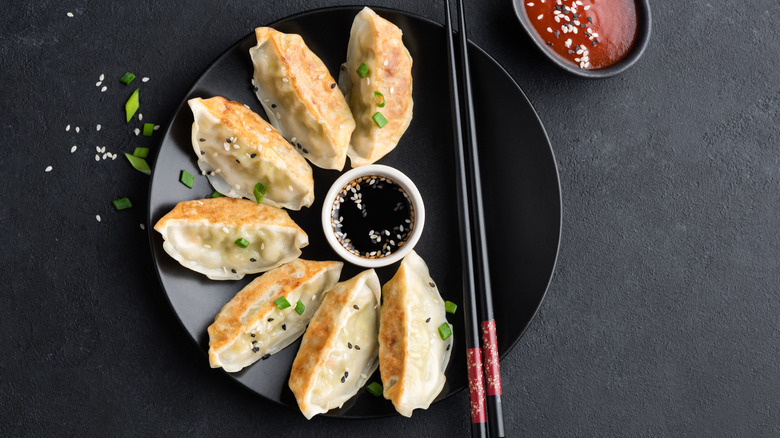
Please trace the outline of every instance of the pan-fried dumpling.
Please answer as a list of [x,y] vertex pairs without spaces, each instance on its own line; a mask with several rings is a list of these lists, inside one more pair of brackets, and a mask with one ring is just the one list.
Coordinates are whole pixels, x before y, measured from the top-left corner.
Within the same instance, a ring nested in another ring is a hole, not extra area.
[[324,299],[326,292],[336,284],[339,278],[343,263],[332,261],[310,261],[297,259],[259,276],[247,285],[224,306],[208,329],[209,339],[209,360],[212,368],[222,367],[225,371],[236,372],[281,350],[296,340],[304,331],[307,324]]
[[284,210],[246,200],[221,197],[181,202],[172,210],[160,219],[154,227],[164,238],[163,247],[167,253],[185,267],[203,274],[214,280],[240,280],[246,274],[263,272],[300,257],[302,247],[308,246],[308,236],[288,215]]
[[399,414],[410,417],[414,409],[426,409],[441,391],[446,380],[444,372],[449,361],[453,339],[451,335],[444,341],[438,329],[446,323],[445,304],[431,278],[426,264],[413,250],[403,260],[395,276],[383,286],[379,344],[380,373],[384,389],[384,398],[391,400]]
[[351,134],[355,126],[355,122],[344,97],[325,65],[306,45],[298,34],[285,34],[268,27],[256,28],[257,45],[249,50],[254,66],[253,84],[258,98],[263,106],[270,121],[284,137],[291,141],[301,154],[314,164],[322,168],[340,170],[344,167]]
[[349,40],[346,65],[342,66],[339,80],[355,119],[356,127],[352,135],[350,148],[348,153],[352,167],[372,164],[394,149],[411,122],[413,105],[412,94],[412,59],[402,40],[402,31],[395,25],[379,16],[366,6],[354,19]]
[[300,409],[307,419],[340,406],[356,394],[376,369],[378,345],[380,283],[374,270],[367,270],[349,280],[337,284],[328,294],[310,322],[292,366],[289,385],[297,400]]
[[218,96],[207,99],[194,98],[187,101],[194,115],[192,131],[192,144],[198,159],[198,165],[209,177],[210,181],[216,190],[229,197],[255,199],[253,191],[257,183],[262,183],[266,190],[263,202],[273,206],[297,210],[304,206],[309,207],[314,199],[312,170],[308,164],[276,130],[258,115],[242,104]]

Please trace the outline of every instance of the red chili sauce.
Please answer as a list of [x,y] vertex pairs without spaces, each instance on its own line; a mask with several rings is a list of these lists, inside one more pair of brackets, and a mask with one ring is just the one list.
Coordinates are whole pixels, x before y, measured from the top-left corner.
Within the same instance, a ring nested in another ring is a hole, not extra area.
[[627,55],[636,41],[638,22],[634,0],[524,0],[526,15],[539,36],[548,47],[567,61],[584,69],[601,69],[615,64]]

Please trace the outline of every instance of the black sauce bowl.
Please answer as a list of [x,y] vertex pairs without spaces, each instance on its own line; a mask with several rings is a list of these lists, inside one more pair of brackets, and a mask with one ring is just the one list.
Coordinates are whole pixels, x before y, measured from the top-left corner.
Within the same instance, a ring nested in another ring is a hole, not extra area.
[[611,66],[602,69],[592,70],[583,69],[565,61],[546,46],[538,36],[525,11],[525,2],[530,0],[513,0],[514,9],[517,16],[524,29],[534,43],[544,55],[560,68],[575,75],[586,78],[607,78],[621,73],[633,66],[642,55],[648,44],[651,32],[652,22],[649,0],[635,0],[637,16],[637,39],[631,50],[622,60]]

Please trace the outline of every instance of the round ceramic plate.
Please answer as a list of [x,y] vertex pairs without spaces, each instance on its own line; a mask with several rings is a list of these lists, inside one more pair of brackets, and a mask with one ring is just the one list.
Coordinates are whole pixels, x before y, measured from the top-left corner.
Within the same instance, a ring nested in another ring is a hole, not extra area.
[[[542,301],[555,266],[561,227],[561,198],[556,163],[544,128],[520,88],[496,61],[474,45],[469,46],[484,192],[484,200],[500,356],[504,356],[520,338]],[[447,379],[439,400],[465,388],[467,381],[463,336],[464,322],[453,147],[449,97],[445,33],[442,25],[398,11],[376,9],[379,14],[402,28],[404,41],[413,58],[414,119],[397,147],[377,163],[399,168],[414,181],[422,194],[427,214],[425,230],[415,249],[426,262],[445,300],[456,302],[460,309],[449,317],[455,337],[454,351],[446,373]],[[180,201],[208,197],[213,191],[206,178],[200,175],[190,140],[193,117],[186,102],[189,98],[219,96],[248,105],[257,113],[265,115],[250,86],[253,70],[248,51],[256,42],[253,31],[220,56],[198,79],[178,109],[164,137],[155,162],[150,191],[149,220],[152,250],[160,281],[176,316],[204,353],[208,350],[207,328],[223,305],[256,276],[250,275],[239,281],[213,281],[180,265],[163,251],[161,236],[150,228]],[[299,34],[335,75],[345,59],[351,24],[360,8],[342,7],[305,12],[270,25],[283,32]],[[230,376],[262,396],[297,409],[295,398],[287,386],[291,365],[299,346],[300,340],[275,355]],[[326,241],[319,219],[323,196],[341,172],[314,168],[315,201],[312,207],[288,213],[308,233],[310,244],[303,249],[303,259],[339,260]],[[326,415],[356,418],[383,416],[396,413],[391,403],[362,390],[342,407]],[[398,267],[398,263],[376,270],[382,283],[388,281]],[[178,182],[181,169],[196,175],[192,190]],[[362,270],[357,266],[345,264],[341,280],[349,279]],[[378,371],[368,382],[380,380]]]

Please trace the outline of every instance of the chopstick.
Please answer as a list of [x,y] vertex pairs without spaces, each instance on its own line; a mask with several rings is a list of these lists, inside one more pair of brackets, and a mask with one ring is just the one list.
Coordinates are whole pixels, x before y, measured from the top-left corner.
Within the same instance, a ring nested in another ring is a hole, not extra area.
[[[498,355],[487,249],[476,135],[463,1],[458,0],[458,8],[460,35],[460,63],[456,62],[454,48],[449,0],[445,0],[447,45],[450,71],[450,92],[452,111],[453,129],[458,177],[457,188],[463,271],[467,358],[472,429],[472,436],[486,437],[486,425],[490,425],[490,437],[504,437],[499,360]],[[465,104],[461,105],[458,91],[461,87],[465,97]],[[482,352],[479,347],[480,327],[482,334]],[[465,114],[467,124],[463,124],[461,112]],[[482,358],[484,362],[485,379],[482,374]],[[487,380],[487,392],[484,384]],[[487,401],[487,419],[485,414]]]

